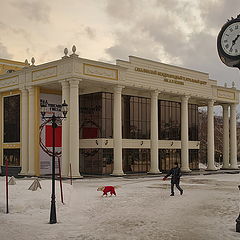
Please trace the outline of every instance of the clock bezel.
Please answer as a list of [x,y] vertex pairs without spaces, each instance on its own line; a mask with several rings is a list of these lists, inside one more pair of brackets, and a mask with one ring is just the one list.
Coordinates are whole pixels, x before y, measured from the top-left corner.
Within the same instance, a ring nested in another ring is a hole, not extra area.
[[240,22],[240,20],[239,16],[236,18],[231,20],[224,24],[218,35],[217,40],[217,48],[219,56],[222,62],[228,66],[233,67],[234,67],[240,63],[240,52],[239,55],[233,56],[226,53],[223,49],[221,44],[221,40],[224,32],[231,24],[238,22]]

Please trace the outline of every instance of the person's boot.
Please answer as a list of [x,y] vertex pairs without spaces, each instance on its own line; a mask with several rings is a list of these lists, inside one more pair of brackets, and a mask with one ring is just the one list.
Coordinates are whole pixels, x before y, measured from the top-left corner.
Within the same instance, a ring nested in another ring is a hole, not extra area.
[[181,190],[180,193],[180,195],[183,195],[183,190]]
[[172,192],[170,196],[174,196],[174,192],[173,194]]

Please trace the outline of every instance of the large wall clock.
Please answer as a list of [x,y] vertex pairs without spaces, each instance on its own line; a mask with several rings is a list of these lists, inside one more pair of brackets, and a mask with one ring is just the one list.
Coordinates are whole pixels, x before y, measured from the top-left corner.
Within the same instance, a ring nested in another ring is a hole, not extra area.
[[217,42],[217,47],[219,56],[222,62],[226,65],[230,67],[236,67],[240,69],[240,13],[235,19],[233,18],[223,25],[223,26],[218,35]]

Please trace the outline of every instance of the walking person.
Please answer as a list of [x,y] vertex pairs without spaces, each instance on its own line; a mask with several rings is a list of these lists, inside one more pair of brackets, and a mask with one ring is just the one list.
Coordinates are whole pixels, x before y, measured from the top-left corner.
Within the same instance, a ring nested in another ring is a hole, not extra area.
[[184,194],[183,193],[183,189],[179,186],[181,174],[181,170],[178,166],[178,163],[174,163],[174,166],[169,172],[163,179],[165,181],[171,174],[171,195],[169,196],[174,196],[174,185],[176,185],[176,188],[180,191],[180,195]]

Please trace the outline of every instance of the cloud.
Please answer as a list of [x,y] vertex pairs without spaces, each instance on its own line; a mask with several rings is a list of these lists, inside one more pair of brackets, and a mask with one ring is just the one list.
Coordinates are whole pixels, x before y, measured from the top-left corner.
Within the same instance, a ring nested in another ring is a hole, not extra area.
[[0,58],[12,59],[13,55],[9,53],[7,47],[5,47],[0,41]]
[[108,15],[117,20],[124,21],[128,19],[132,19],[136,17],[137,14],[136,14],[138,6],[141,4],[142,0],[137,1],[135,0],[121,0],[117,2],[116,1],[108,0],[107,1],[106,11]]
[[213,28],[217,30],[217,32],[221,26],[229,19],[232,17],[236,17],[239,12],[239,0],[230,0],[232,1],[227,0],[223,0],[213,1],[215,0],[210,1],[206,0],[203,0],[199,2],[199,7],[201,10],[201,17],[205,23],[208,28]]
[[48,23],[49,22],[50,14],[50,8],[47,4],[42,1],[28,1],[25,0],[21,1],[16,1],[11,4],[23,13],[22,14],[28,18],[29,19],[38,22]]
[[130,55],[134,55],[159,61],[192,69],[208,73],[210,73],[210,78],[220,80],[220,83],[228,82],[230,87],[230,82],[237,79],[237,70],[228,68],[223,65],[219,59],[216,46],[216,41],[217,35],[225,21],[232,16],[236,17],[239,4],[239,0],[232,0],[231,3],[226,0],[197,0],[193,1],[183,0],[179,0],[167,1],[163,0],[149,1],[141,0],[137,1],[133,0],[129,1],[124,0],[120,0],[118,5],[115,1],[107,1],[106,12],[116,25],[113,34],[115,40],[113,45],[106,49],[106,53],[113,58],[121,58],[125,59]]
[[86,27],[85,28],[85,32],[89,38],[89,39],[94,40],[96,37],[96,33],[95,29],[92,28],[88,26]]

